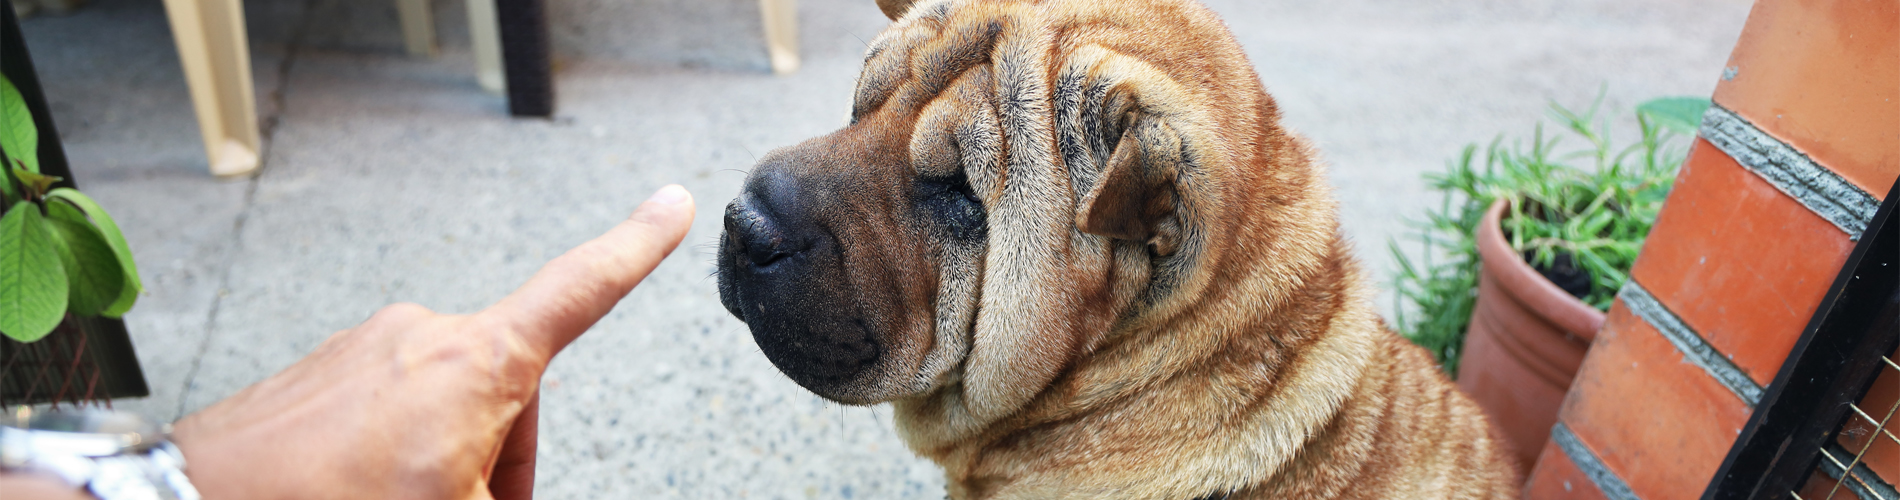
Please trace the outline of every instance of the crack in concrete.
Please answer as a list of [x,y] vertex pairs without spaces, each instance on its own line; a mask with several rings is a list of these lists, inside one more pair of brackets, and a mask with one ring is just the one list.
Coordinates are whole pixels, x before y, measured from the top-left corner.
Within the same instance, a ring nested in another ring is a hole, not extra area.
[[270,112],[260,124],[262,139],[257,169],[248,176],[240,210],[234,220],[225,265],[219,274],[218,285],[206,316],[205,334],[185,376],[172,420],[183,418],[189,405],[196,378],[217,332],[217,323],[223,300],[228,294],[235,257],[243,252],[242,234],[255,203],[256,195],[262,177],[272,164],[270,154],[274,148],[276,132],[286,111],[286,96],[292,70],[305,41],[318,0],[306,0],[299,12],[295,30],[285,45],[283,58],[276,66],[277,79],[275,87],[269,92]]

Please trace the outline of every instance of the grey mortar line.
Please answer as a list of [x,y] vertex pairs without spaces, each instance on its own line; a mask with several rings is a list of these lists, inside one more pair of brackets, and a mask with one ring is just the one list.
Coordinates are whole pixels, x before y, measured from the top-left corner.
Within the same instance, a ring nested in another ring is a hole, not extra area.
[[1560,420],[1552,428],[1551,439],[1591,481],[1605,496],[1613,500],[1640,500],[1640,498],[1626,482],[1607,467],[1593,451]]
[[1837,173],[1819,164],[1796,148],[1766,133],[1739,115],[1718,105],[1711,105],[1705,113],[1698,134],[1745,168],[1845,232],[1853,240],[1857,240],[1878,209],[1879,199],[1843,178]]
[[1827,476],[1839,482],[1847,489],[1863,500],[1891,500],[1900,499],[1900,492],[1896,492],[1895,488],[1884,481],[1863,462],[1854,463],[1852,474],[1856,480],[1849,480],[1843,477],[1842,464],[1835,462],[1836,457],[1856,457],[1831,438],[1824,447],[1823,451],[1829,455],[1818,460],[1820,467]]
[[1635,315],[1659,331],[1678,351],[1684,358],[1702,369],[1751,407],[1755,406],[1762,396],[1764,389],[1645,289],[1632,278],[1620,291],[1618,295]]

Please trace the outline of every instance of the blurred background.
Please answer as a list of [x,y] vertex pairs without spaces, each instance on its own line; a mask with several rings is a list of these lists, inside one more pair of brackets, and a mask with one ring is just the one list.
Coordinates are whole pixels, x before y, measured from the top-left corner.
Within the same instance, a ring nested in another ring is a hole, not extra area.
[[[153,395],[115,404],[169,420],[208,405],[294,362],[334,331],[354,325],[388,302],[412,301],[443,312],[471,312],[501,297],[550,258],[612,226],[659,186],[681,182],[697,196],[701,213],[681,249],[597,327],[556,359],[544,380],[538,492],[546,498],[942,498],[940,470],[912,455],[894,435],[887,407],[846,407],[821,400],[780,376],[717,301],[712,260],[721,214],[756,157],[844,125],[864,45],[888,23],[870,0],[800,0],[795,7],[803,67],[785,76],[772,74],[754,0],[548,0],[557,101],[552,119],[510,119],[506,99],[477,86],[463,1],[433,1],[440,53],[429,59],[406,55],[394,3],[386,0],[247,0],[244,4],[264,147],[258,173],[234,179],[212,178],[163,5],[159,0],[91,0],[65,14],[38,12],[21,23],[78,183],[117,218],[136,255],[146,292],[126,318]],[[1394,264],[1386,245],[1439,199],[1420,176],[1440,169],[1469,143],[1528,136],[1553,103],[1584,109],[1600,92],[1618,138],[1634,137],[1634,104],[1664,95],[1709,96],[1750,7],[1746,0],[1644,0],[1294,1],[1210,0],[1244,46],[1289,125],[1319,145],[1341,205],[1342,225],[1376,280],[1388,289]]]

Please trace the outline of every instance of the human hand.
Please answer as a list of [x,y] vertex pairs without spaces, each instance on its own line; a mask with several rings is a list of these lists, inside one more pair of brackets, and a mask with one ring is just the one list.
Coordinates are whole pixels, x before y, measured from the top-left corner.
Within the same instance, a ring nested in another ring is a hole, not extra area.
[[442,315],[412,303],[387,306],[361,325],[336,333],[293,366],[177,423],[172,438],[187,457],[189,476],[206,498],[469,499],[526,499],[532,495],[538,381],[552,357],[602,317],[672,251],[689,228],[694,206],[690,195],[680,186],[668,186],[643,203],[633,215],[605,234],[551,261],[518,290],[485,310],[466,316]]

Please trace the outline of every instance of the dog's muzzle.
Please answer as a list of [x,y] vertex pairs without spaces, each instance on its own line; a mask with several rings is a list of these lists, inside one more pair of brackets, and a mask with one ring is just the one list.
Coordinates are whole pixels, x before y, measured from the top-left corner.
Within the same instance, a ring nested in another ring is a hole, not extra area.
[[724,217],[725,230],[718,255],[718,278],[722,305],[749,326],[757,345],[778,368],[807,389],[834,399],[851,399],[840,392],[879,361],[880,351],[877,339],[863,321],[857,302],[853,300],[837,242],[804,205],[811,197],[803,194],[792,176],[767,164],[758,167],[737,199],[727,206]]

